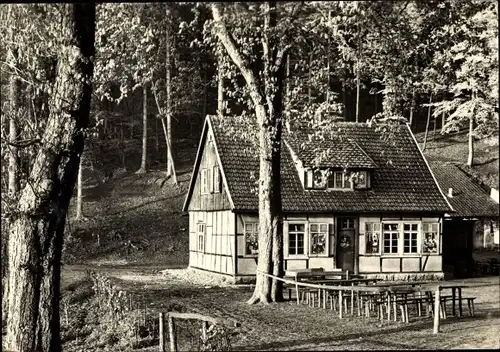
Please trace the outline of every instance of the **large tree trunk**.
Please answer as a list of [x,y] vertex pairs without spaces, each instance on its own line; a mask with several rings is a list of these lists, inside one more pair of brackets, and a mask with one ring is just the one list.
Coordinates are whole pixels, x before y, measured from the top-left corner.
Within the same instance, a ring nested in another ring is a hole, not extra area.
[[[8,145],[9,154],[8,160],[8,197],[10,202],[16,202],[18,196],[19,186],[19,159],[18,148],[14,145],[18,138],[17,121],[19,116],[21,87],[21,83],[19,79],[15,74],[11,74],[9,85],[9,116],[8,120],[9,124],[9,142],[13,144]],[[8,279],[9,271],[7,257],[8,259],[8,223],[5,228],[6,232],[2,238],[2,322],[7,319],[8,312],[7,308],[8,288]],[[15,64],[17,60],[13,59],[12,62]]]
[[94,54],[95,4],[82,3],[61,5],[64,14],[61,27],[65,47],[58,51],[59,55],[56,80],[53,95],[50,101],[50,114],[42,139],[42,145],[36,157],[29,177],[31,182],[21,189],[18,212],[11,222],[9,245],[9,314],[7,324],[7,349],[13,351],[61,351],[59,311],[60,289],[60,272],[64,227],[69,203],[76,181],[80,157],[84,144],[84,130],[89,126],[89,116],[92,87],[91,83],[93,66],[91,58]]
[[148,125],[147,124],[147,85],[145,82],[143,85],[143,128],[142,145],[142,149],[141,164],[140,169],[136,172],[139,173],[146,173],[147,171],[147,136],[148,138],[147,129]]
[[[432,106],[429,106],[428,109],[427,119],[425,132],[423,144],[422,151],[425,151],[426,149],[428,134],[430,122]],[[429,104],[432,104],[432,92],[430,95]]]
[[[264,19],[263,58],[264,63],[263,78],[264,86],[260,90],[257,78],[242,57],[225,26],[217,3],[212,3],[212,14],[217,25],[216,34],[231,58],[241,72],[249,89],[250,96],[254,104],[259,132],[259,237],[258,241],[259,249],[255,290],[248,303],[277,301],[281,299],[282,291],[282,283],[264,276],[259,273],[272,274],[283,277],[283,241],[281,211],[280,170],[279,170],[281,142],[283,103],[283,90],[286,54],[288,49],[284,48],[276,54],[273,50],[278,50],[269,43],[268,31],[276,25],[276,2],[266,3],[267,9]],[[271,67],[278,68],[274,73]]]
[[474,145],[473,126],[473,118],[472,116],[469,120],[469,124],[468,143],[468,153],[467,166],[471,167],[473,165],[474,151]]

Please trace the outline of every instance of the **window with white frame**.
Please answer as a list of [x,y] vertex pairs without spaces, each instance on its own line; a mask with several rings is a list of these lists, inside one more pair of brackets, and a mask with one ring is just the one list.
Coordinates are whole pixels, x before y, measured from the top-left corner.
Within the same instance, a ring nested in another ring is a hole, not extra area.
[[201,194],[208,194],[209,192],[209,169],[201,169],[201,183],[200,181],[201,187]]
[[439,237],[439,223],[422,223],[422,233],[423,237],[422,242],[422,253],[438,253]]
[[408,254],[414,254],[418,253],[418,224],[408,224],[404,223],[403,226],[403,253]]
[[219,193],[221,189],[221,184],[220,171],[218,166],[217,165],[213,167],[213,192],[215,193]]
[[399,223],[383,223],[383,253],[388,254],[397,254],[399,245]]
[[305,224],[288,224],[288,256],[299,255],[305,255]]
[[366,222],[365,225],[365,242],[366,248],[365,252],[367,255],[374,254],[380,254],[380,243],[381,223]]
[[328,188],[339,189],[352,189],[352,184],[350,180],[349,174],[348,172],[340,171],[335,171],[330,174],[328,182]]
[[205,233],[206,227],[204,223],[198,223],[197,226],[197,250],[200,252],[204,252],[205,246]]
[[259,226],[258,222],[246,222],[244,225],[245,247],[245,255],[258,255],[258,240]]
[[328,255],[328,224],[324,223],[310,224],[310,256],[324,256]]

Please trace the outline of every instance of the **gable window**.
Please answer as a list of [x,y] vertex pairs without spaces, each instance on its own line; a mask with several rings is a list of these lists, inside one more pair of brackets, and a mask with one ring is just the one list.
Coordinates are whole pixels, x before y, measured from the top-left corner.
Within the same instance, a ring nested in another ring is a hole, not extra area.
[[423,253],[438,253],[439,233],[439,223],[422,223],[423,231]]
[[327,252],[328,248],[327,242],[328,240],[328,224],[324,223],[318,224],[310,224],[310,256],[325,256],[329,253]]
[[288,229],[288,255],[305,255],[305,224],[289,224]]
[[205,228],[206,228],[204,223],[198,223],[197,228],[197,250],[200,252],[204,252],[205,244]]
[[258,255],[258,240],[259,226],[258,222],[249,222],[244,224],[245,231],[244,236],[245,234],[245,255]]
[[201,194],[208,194],[209,192],[209,169],[202,169],[201,172]]
[[372,254],[379,254],[380,250],[380,241],[381,223],[365,223],[365,235],[366,251],[365,251],[367,255]]
[[213,192],[215,193],[219,193],[221,188],[221,184],[220,171],[218,166],[216,164],[213,169]]
[[383,223],[383,252],[387,254],[397,254],[398,252],[399,227],[399,223]]
[[418,247],[417,243],[418,239],[418,224],[404,224],[403,227],[403,253],[417,253],[418,251]]

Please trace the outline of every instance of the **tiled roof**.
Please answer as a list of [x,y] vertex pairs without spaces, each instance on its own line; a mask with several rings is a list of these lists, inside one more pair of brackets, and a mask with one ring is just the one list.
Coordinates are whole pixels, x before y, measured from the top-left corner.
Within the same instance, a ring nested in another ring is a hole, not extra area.
[[[376,164],[357,143],[349,139],[333,139],[326,143],[322,140],[318,141],[312,141],[306,144],[302,143],[307,137],[307,135],[294,133],[294,137],[300,137],[287,139],[291,147],[305,166],[311,166],[315,165],[324,167],[335,168],[358,168],[371,169],[376,168]],[[328,157],[323,159],[316,164],[315,162],[319,154],[328,155]]]
[[[281,175],[283,211],[288,212],[428,212],[443,213],[452,211],[438,187],[410,132],[406,126],[401,126],[389,141],[382,140],[382,133],[364,123],[353,123],[339,122],[343,136],[347,136],[352,143],[356,143],[377,167],[371,179],[371,189],[350,191],[307,190],[303,188],[289,150],[284,143],[282,148]],[[240,119],[210,116],[218,151],[235,210],[254,211],[258,210],[257,182],[259,174],[258,151],[246,137],[247,133],[233,133],[239,130],[240,125],[245,128]]]
[[448,189],[452,187],[452,193],[453,197],[449,197],[448,200],[456,212],[450,215],[456,217],[499,217],[499,205],[476,183],[458,167],[452,164],[435,161],[429,162],[432,170],[444,194],[448,194]]

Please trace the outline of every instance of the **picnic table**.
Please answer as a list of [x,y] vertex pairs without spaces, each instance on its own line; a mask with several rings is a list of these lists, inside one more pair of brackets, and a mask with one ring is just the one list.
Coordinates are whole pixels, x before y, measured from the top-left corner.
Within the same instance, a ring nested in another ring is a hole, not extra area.
[[[441,295],[441,290],[452,287],[467,287],[462,284],[445,284],[437,282],[419,282],[421,283],[415,282],[402,283],[394,285],[357,285],[353,286],[329,285],[321,285],[304,282],[293,281],[285,278],[280,278],[257,270],[258,274],[278,280],[296,286],[297,290],[299,285],[302,287],[338,291],[339,305],[339,317],[342,318],[342,298],[344,290],[345,291],[374,292],[390,294],[392,292],[400,292],[404,290],[408,292],[434,292],[433,298],[434,302],[434,316],[433,333],[436,334],[439,332],[440,318],[439,309],[440,311]],[[388,318],[390,318],[390,314],[388,314]]]

